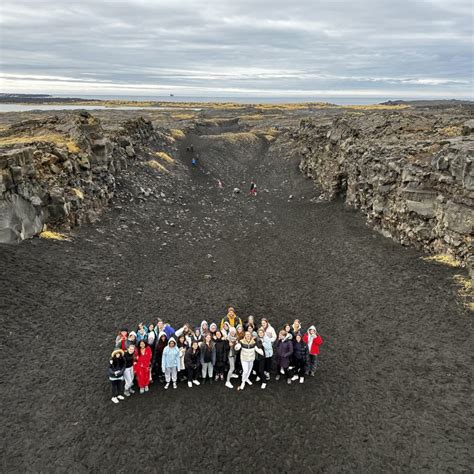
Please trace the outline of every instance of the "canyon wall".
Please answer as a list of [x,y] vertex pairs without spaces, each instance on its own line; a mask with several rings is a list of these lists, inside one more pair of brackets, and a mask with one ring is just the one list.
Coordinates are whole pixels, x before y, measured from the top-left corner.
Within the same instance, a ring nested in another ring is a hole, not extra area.
[[105,131],[98,120],[87,112],[65,116],[21,122],[0,133],[0,243],[9,243],[32,237],[40,232],[47,226],[58,229],[68,229],[83,222],[93,222],[114,195],[117,174],[135,161],[146,146],[162,149],[170,144],[171,139],[155,129],[151,122],[138,118],[124,123],[115,130]]
[[338,196],[342,197],[346,204],[363,212],[371,225],[386,236],[394,239],[405,245],[413,245],[432,253],[449,253],[464,262],[472,261],[473,208],[474,200],[474,122],[467,114],[433,114],[381,112],[361,115],[357,114],[346,115],[324,121],[318,120],[303,120],[298,131],[292,134],[297,150],[301,157],[300,168],[302,172],[313,179],[320,190],[322,199],[332,199]]

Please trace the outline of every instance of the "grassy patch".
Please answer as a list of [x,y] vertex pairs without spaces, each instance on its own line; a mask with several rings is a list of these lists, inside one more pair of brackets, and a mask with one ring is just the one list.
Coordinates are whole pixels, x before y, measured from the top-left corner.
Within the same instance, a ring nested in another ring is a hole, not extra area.
[[161,151],[155,153],[155,156],[169,163],[174,163],[174,159],[165,152]]
[[56,232],[46,230],[46,231],[41,232],[39,235],[40,238],[54,240],[65,241],[69,241],[70,239],[66,235]]
[[183,131],[179,129],[171,129],[170,132],[172,137],[176,140],[184,139],[185,137],[185,135]]
[[168,172],[168,171],[163,165],[158,162],[154,160],[150,160],[146,162],[145,161],[145,165],[153,169],[164,172]]
[[183,113],[179,114],[175,114],[171,115],[172,118],[178,120],[184,120],[193,119],[195,118],[195,114],[186,113]]
[[462,127],[460,126],[449,126],[443,128],[438,131],[444,135],[450,137],[454,137],[461,136],[462,134]]
[[60,147],[66,147],[70,153],[78,153],[81,151],[77,143],[73,141],[62,135],[53,133],[47,133],[40,135],[24,135],[4,137],[0,137],[0,146],[24,145],[29,144],[36,142],[42,142],[51,143]]
[[455,268],[461,267],[461,262],[453,257],[453,256],[446,254],[438,254],[432,256],[426,257],[422,257],[423,260],[427,261],[431,261],[449,266]]

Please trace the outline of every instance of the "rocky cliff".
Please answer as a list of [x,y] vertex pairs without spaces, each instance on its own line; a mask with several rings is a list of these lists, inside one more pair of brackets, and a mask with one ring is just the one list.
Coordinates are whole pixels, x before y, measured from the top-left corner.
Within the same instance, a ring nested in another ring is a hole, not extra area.
[[99,121],[87,112],[67,116],[21,122],[0,133],[0,243],[12,242],[28,238],[42,231],[46,226],[65,229],[79,224],[96,220],[98,215],[114,194],[116,175],[134,161],[147,146],[170,147],[172,139],[154,128],[151,122],[138,118],[124,123],[118,128],[111,131],[104,130]]
[[350,206],[361,210],[376,229],[403,244],[419,246],[429,252],[448,253],[465,262],[472,258],[473,207],[474,199],[474,121],[465,113],[454,114],[386,113],[344,115],[324,122],[316,120],[303,120],[298,131],[293,134],[301,159],[300,170],[313,179],[320,190],[323,199],[332,199],[339,196]]

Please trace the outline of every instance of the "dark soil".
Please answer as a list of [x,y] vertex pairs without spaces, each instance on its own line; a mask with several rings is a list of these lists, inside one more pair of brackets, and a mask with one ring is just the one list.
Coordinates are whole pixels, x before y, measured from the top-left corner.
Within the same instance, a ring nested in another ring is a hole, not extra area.
[[[70,243],[35,239],[20,245],[0,248],[2,336],[2,472],[44,471],[101,472],[150,471],[211,472],[321,472],[468,471],[470,467],[471,336],[469,316],[456,297],[452,270],[421,260],[418,252],[401,246],[367,229],[362,216],[336,203],[317,203],[312,183],[298,174],[296,164],[280,156],[285,148],[262,149],[239,167],[240,155],[229,150],[229,168],[219,177],[204,148],[206,139],[194,139],[201,158],[199,169],[191,169],[186,151],[170,177],[136,166],[122,176],[117,198],[99,223],[77,229]],[[240,393],[217,384],[166,391],[155,383],[149,393],[112,405],[106,369],[117,329],[162,317],[177,327],[184,322],[219,321],[228,303],[235,306],[240,316],[268,317],[276,328],[298,316],[306,327],[315,322],[324,339],[320,370],[303,385],[272,381],[264,392],[255,385]],[[137,184],[162,189],[166,197],[137,199]],[[246,193],[251,178],[255,178],[260,191],[256,200]],[[245,180],[241,193],[233,197],[231,190]],[[226,188],[218,190],[215,179],[222,177]]]

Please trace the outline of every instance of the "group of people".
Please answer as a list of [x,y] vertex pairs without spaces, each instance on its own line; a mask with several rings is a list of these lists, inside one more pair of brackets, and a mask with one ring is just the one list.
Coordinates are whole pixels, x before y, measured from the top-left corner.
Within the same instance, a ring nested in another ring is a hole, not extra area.
[[135,392],[134,388],[136,383],[141,394],[149,391],[149,386],[155,379],[163,382],[166,390],[171,386],[176,390],[178,382],[186,382],[189,388],[205,383],[222,381],[229,390],[235,388],[231,381],[241,378],[237,389],[241,391],[254,383],[260,383],[261,389],[265,389],[273,371],[276,381],[284,376],[289,384],[296,381],[303,384],[306,376],[314,376],[317,368],[317,360],[323,340],[313,325],[304,332],[300,320],[295,319],[293,324],[287,324],[277,333],[266,318],[262,318],[258,326],[253,316],[249,316],[245,323],[237,316],[233,307],[229,307],[226,315],[219,324],[202,321],[199,327],[193,327],[188,323],[176,330],[169,324],[158,318],[157,324],[139,324],[137,330],[129,332],[127,328],[123,328],[117,336],[109,364],[108,374],[112,387],[112,402],[117,403]]

